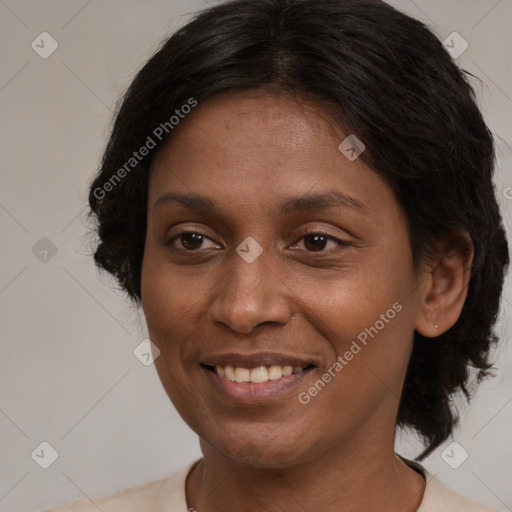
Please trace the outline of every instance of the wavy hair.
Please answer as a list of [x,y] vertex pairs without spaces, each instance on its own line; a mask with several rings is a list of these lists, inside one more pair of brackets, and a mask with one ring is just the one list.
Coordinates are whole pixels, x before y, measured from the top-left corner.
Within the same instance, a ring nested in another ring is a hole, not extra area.
[[[461,230],[468,232],[474,247],[468,295],[457,323],[436,339],[425,339],[417,332],[398,410],[397,426],[413,428],[424,442],[425,450],[416,458],[421,460],[447,439],[459,419],[452,405],[452,395],[460,389],[470,401],[468,386],[471,368],[476,369],[478,382],[490,375],[490,350],[498,340],[495,329],[504,277],[509,260],[507,241],[493,187],[494,140],[482,117],[466,73],[455,64],[437,37],[423,24],[379,0],[233,0],[203,11],[167,39],[137,74],[120,102],[100,169],[90,185],[89,206],[99,240],[94,253],[95,265],[113,275],[127,295],[138,305],[141,300],[141,271],[145,241],[149,167],[157,148],[173,134],[168,122],[192,97],[200,103],[214,96],[259,88],[301,96],[319,104],[346,133],[355,133],[367,147],[361,159],[390,182],[408,219],[412,252],[415,266],[434,249],[436,240]],[[159,126],[167,126],[165,137],[156,137],[150,154],[136,162],[129,160]]]

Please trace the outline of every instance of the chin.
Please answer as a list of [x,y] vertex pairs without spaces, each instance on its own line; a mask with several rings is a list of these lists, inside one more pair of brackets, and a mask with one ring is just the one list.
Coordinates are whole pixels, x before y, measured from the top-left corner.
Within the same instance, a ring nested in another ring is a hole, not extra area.
[[279,443],[279,440],[270,440],[268,436],[261,439],[242,439],[238,442],[234,443],[232,438],[219,441],[214,445],[209,441],[205,441],[209,446],[209,448],[215,450],[219,455],[233,464],[254,468],[267,469],[283,469],[305,461],[307,457],[303,454],[299,453],[298,448],[300,446],[302,452],[304,448],[304,442],[299,440],[294,444],[290,444],[289,437],[284,443]]

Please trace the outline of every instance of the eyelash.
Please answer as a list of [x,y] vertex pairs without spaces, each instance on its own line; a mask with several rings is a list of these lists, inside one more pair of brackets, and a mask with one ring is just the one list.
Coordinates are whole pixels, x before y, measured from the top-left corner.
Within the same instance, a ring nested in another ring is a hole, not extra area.
[[[202,249],[190,250],[178,248],[173,247],[174,241],[184,235],[189,234],[196,234],[213,241],[211,238],[197,230],[185,230],[175,235],[165,242],[165,246],[169,247],[172,250],[191,253],[198,252]],[[347,247],[351,245],[350,243],[328,234],[327,232],[320,230],[315,230],[304,233],[298,240],[299,241],[306,237],[315,235],[319,235],[327,239],[335,242],[341,247]],[[327,252],[331,252],[323,249],[319,251],[310,251],[306,250],[306,252],[313,253],[319,252],[320,253]]]

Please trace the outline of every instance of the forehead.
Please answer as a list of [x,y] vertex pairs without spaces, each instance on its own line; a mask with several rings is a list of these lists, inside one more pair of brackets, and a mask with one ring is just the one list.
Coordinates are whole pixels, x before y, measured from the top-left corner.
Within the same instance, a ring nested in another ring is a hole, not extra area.
[[351,161],[340,152],[339,146],[347,137],[322,108],[303,99],[286,95],[272,95],[249,92],[226,97],[213,98],[201,104],[181,122],[170,138],[159,150],[152,163],[150,175],[150,207],[163,194],[175,191],[183,193],[193,192],[206,196],[217,196],[224,202],[245,200],[247,204],[265,203],[266,208],[273,197],[296,196],[311,192],[336,191],[371,204],[377,194],[383,202],[389,188],[382,177],[367,167],[360,157]]
[[[248,161],[255,158],[268,160],[280,153],[287,156],[294,150],[303,154],[314,144],[323,151],[332,146],[332,140],[342,140],[345,136],[322,108],[304,99],[284,94],[270,94],[259,91],[249,91],[243,93],[211,98],[200,104],[173,130],[172,136],[158,153],[170,155],[179,153],[184,146],[192,152],[192,148],[198,152],[195,156],[199,157],[206,151],[226,155],[238,155],[240,159]],[[266,150],[263,154],[260,149]]]

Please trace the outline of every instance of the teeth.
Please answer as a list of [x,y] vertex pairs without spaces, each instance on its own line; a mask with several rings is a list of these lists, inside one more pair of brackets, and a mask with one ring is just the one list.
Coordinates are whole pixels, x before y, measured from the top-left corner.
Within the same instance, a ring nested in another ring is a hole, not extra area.
[[282,366],[273,365],[269,367],[268,372],[268,379],[271,380],[275,380],[281,378],[283,374],[282,371]]
[[250,382],[266,382],[268,379],[268,374],[267,370],[265,366],[262,366],[251,369],[250,374]]
[[258,383],[265,382],[269,380],[276,380],[286,376],[302,372],[304,368],[300,366],[295,366],[287,365],[283,366],[277,365],[261,366],[250,369],[228,365],[225,366],[215,365],[215,371],[219,376],[231,381],[242,382],[251,382]]
[[249,382],[250,380],[250,370],[246,368],[236,367],[234,371],[235,381],[240,382]]
[[[224,375],[226,379],[233,381],[235,380],[235,375],[233,367],[229,365],[227,365],[226,367],[225,365],[224,371],[225,375]],[[218,368],[219,366],[215,367]]]
[[283,366],[282,371],[283,376],[287,376],[291,375],[293,371],[293,367],[291,366]]

